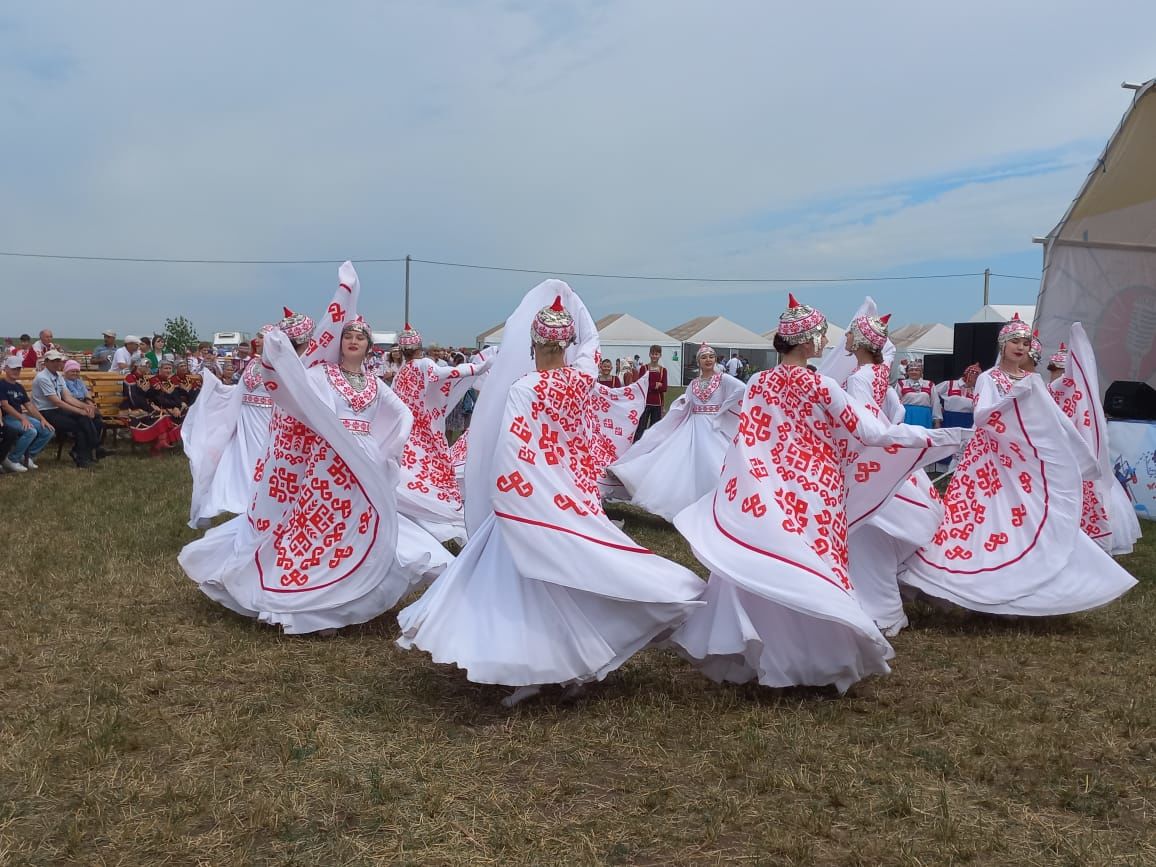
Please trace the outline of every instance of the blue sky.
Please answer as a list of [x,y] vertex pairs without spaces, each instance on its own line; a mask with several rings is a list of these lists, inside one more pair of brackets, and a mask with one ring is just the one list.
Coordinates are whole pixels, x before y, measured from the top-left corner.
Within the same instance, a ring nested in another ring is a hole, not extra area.
[[[0,250],[91,255],[239,259],[417,258],[578,272],[791,278],[981,272],[1038,275],[1041,255],[1030,239],[1057,223],[1128,103],[1119,82],[1156,76],[1149,35],[1156,30],[1156,6],[1124,0],[1105,4],[1092,16],[1083,3],[1013,4],[790,4],[754,0],[579,2],[250,2],[73,4],[49,0],[0,13]],[[61,336],[151,330],[169,316],[186,314],[204,331],[255,327],[287,306],[319,310],[335,281],[335,266],[225,266],[68,262],[0,257],[4,335],[50,327]],[[595,315],[627,311],[664,329],[698,315],[720,313],[760,331],[773,327],[789,288],[842,322],[869,291],[897,323],[965,319],[981,304],[981,278],[851,284],[705,284],[572,278]],[[506,316],[537,276],[414,265],[412,319],[435,340],[463,342]],[[402,324],[402,266],[363,264],[363,312],[377,328]],[[1031,303],[1036,282],[994,278],[993,302]]]

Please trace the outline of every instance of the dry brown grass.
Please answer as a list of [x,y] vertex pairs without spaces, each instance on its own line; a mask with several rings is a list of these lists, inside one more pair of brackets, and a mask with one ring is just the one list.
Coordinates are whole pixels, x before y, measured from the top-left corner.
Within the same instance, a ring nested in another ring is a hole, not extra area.
[[[913,610],[913,627],[898,639],[894,674],[860,684],[843,700],[821,691],[778,691],[714,686],[669,653],[648,651],[570,704],[557,704],[557,692],[508,712],[497,703],[504,691],[470,684],[457,672],[395,648],[392,615],[328,639],[284,637],[214,606],[179,572],[174,555],[194,534],[183,526],[189,486],[181,457],[153,460],[121,454],[93,472],[57,466],[0,481],[7,553],[0,570],[5,599],[0,619],[0,864],[716,864],[1156,864],[1156,747],[1153,702],[1156,546],[1147,543],[1128,565],[1148,579],[1119,604],[1085,615],[1031,623]],[[687,548],[666,524],[623,509],[637,538],[687,563]]]

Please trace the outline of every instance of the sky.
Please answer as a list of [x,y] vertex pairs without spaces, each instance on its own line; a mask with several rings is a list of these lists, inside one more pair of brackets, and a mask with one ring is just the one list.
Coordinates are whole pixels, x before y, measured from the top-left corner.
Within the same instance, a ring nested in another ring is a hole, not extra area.
[[897,324],[968,319],[982,304],[982,277],[820,284],[803,279],[995,272],[1034,279],[991,278],[991,303],[1032,304],[1038,291],[1041,251],[1031,240],[1057,224],[1131,99],[1119,83],[1156,77],[1156,5],[1148,1],[1026,3],[782,3],[765,0],[603,0],[235,2],[41,2],[0,9],[0,252],[181,259],[332,260],[316,264],[215,265],[78,261],[0,256],[0,335],[50,328],[64,337],[159,330],[168,316],[187,315],[201,332],[254,328],[277,317],[282,306],[320,313],[336,284],[336,262],[351,257],[362,279],[362,313],[377,330],[399,328],[404,318],[404,265],[364,260],[404,258],[540,270],[528,274],[414,263],[409,318],[432,341],[464,343],[505,318],[532,285],[559,272],[789,281],[759,284],[566,277],[596,317],[625,311],[665,330],[696,316],[722,314],[760,333],[774,327],[789,290],[842,324],[869,293]]

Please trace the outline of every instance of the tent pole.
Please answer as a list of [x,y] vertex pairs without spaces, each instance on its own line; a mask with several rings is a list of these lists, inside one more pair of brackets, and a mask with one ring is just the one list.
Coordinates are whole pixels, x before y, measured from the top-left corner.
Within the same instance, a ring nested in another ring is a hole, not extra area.
[[985,268],[984,273],[983,298],[983,304],[986,308],[989,302],[989,286],[991,273],[990,268]]

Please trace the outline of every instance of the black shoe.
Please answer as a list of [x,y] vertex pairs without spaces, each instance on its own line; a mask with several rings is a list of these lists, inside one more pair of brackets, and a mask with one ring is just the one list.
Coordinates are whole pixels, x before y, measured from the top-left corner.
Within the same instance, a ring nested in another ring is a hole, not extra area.
[[109,452],[105,448],[101,447],[97,447],[94,452],[94,456],[95,460],[100,460],[108,456]]

